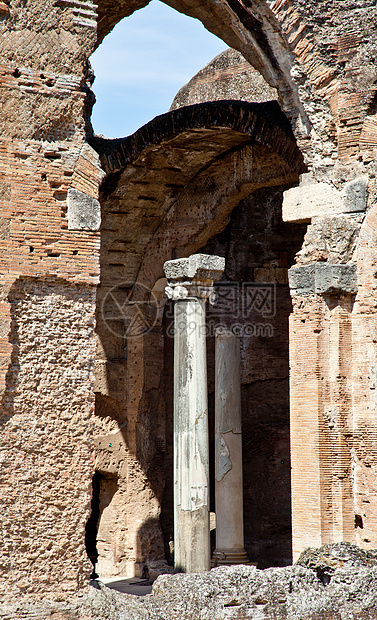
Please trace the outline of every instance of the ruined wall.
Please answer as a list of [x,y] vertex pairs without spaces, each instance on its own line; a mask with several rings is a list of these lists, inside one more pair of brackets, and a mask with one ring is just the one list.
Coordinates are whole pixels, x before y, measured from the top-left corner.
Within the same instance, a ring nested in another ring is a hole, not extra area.
[[[93,288],[99,275],[99,216],[98,189],[101,179],[97,156],[84,140],[91,135],[89,119],[92,100],[88,59],[97,44],[122,17],[145,4],[145,0],[100,0],[97,5],[88,0],[7,1],[0,3],[0,186],[1,312],[0,347],[1,385],[7,397],[3,409],[5,434],[17,420],[17,431],[5,446],[8,466],[2,469],[7,497],[19,497],[18,477],[13,476],[14,456],[20,454],[24,426],[30,436],[30,422],[51,411],[51,402],[60,414],[52,426],[51,437],[65,436],[67,449],[57,464],[48,461],[50,448],[55,450],[58,440],[44,442],[30,484],[29,495],[42,496],[40,473],[54,479],[64,470],[71,472],[62,502],[54,513],[56,531],[72,533],[73,546],[64,538],[58,547],[67,550],[58,563],[54,554],[47,579],[38,557],[28,555],[36,541],[47,559],[49,542],[44,523],[45,513],[34,504],[21,523],[36,534],[29,546],[19,548],[18,520],[6,521],[5,537],[11,549],[1,570],[8,581],[9,556],[13,563],[11,583],[38,588],[40,578],[45,592],[55,590],[62,571],[67,577],[57,594],[78,588],[90,569],[85,553],[83,531],[90,512],[90,487],[94,466],[90,444],[93,397],[90,370],[80,362],[72,375],[70,351],[76,351],[79,361],[85,348],[89,368],[94,359]],[[318,534],[336,539],[351,531],[361,545],[371,546],[375,537],[375,489],[376,451],[374,414],[376,267],[375,177],[376,125],[375,93],[376,7],[372,0],[316,2],[207,0],[203,2],[172,0],[167,4],[201,19],[205,26],[241,53],[278,92],[282,109],[286,112],[312,175],[310,195],[322,195],[321,204],[336,192],[330,213],[317,212],[307,194],[293,200],[294,213],[287,213],[286,221],[311,223],[301,264],[309,268],[308,285],[293,279],[294,310],[291,344],[293,373],[292,378],[294,437],[294,527],[296,552],[306,543],[307,515],[318,515],[310,531],[319,543]],[[135,479],[154,523],[159,509],[155,493],[145,486],[144,455],[149,453],[148,437],[136,424],[145,376],[158,381],[147,362],[141,374],[129,372],[125,380],[132,383],[127,435],[133,456],[129,479]],[[120,371],[124,364],[123,349],[107,367],[96,416],[98,443],[125,422],[124,411],[106,391],[113,381],[124,392]],[[363,209],[354,193],[349,200],[347,182],[367,177]],[[346,278],[339,286],[340,271],[334,272],[331,265],[356,264],[357,287]],[[52,358],[50,336],[65,343],[52,377],[45,371]],[[319,261],[329,267],[324,286],[317,285],[309,266]],[[336,245],[339,237],[346,243],[341,253],[318,253],[318,247]],[[42,385],[35,387],[33,371],[46,377],[50,401],[44,399]],[[329,470],[329,448],[338,442],[339,465]],[[43,299],[51,299],[51,330],[45,335],[46,318]],[[144,352],[137,345],[129,348],[130,370]],[[107,446],[106,464],[97,463],[98,471],[111,465],[115,446]],[[13,384],[16,390],[15,415],[8,419]],[[137,540],[133,538],[129,562],[136,560]],[[129,495],[134,514],[138,506],[137,494]],[[77,450],[75,420],[79,420],[80,440]],[[116,448],[122,455],[125,430]],[[313,479],[313,470],[324,473],[322,480]],[[337,523],[332,532],[326,529],[329,519]],[[14,329],[24,335],[18,346]],[[303,413],[308,425],[305,435],[302,430]],[[78,503],[78,513],[64,508]],[[116,534],[123,540],[124,523]],[[310,506],[301,500],[308,497],[314,498]],[[31,384],[37,396],[30,400]],[[31,363],[28,351],[36,351]],[[17,292],[24,281],[24,293]],[[69,322],[61,315],[65,308]],[[66,402],[70,390],[75,396]],[[331,282],[335,272],[337,285]]]
[[1,291],[0,334],[2,458],[1,479],[2,509],[1,569],[2,597],[28,592],[52,592],[58,597],[82,588],[87,581],[90,567],[85,551],[84,530],[90,510],[91,480],[94,464],[91,420],[94,410],[94,362],[95,288],[98,276],[98,185],[101,178],[97,155],[84,141],[86,98],[85,89],[85,59],[92,51],[95,38],[95,7],[88,1],[75,6],[62,2],[16,2],[1,5],[0,26],[0,121]]

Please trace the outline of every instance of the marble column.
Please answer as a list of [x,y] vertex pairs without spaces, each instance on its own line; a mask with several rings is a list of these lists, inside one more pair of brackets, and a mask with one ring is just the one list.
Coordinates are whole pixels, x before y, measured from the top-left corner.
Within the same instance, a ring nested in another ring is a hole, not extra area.
[[213,565],[223,565],[247,563],[248,559],[244,547],[243,514],[242,440],[240,362],[240,350],[239,339],[231,331],[220,327],[216,330],[215,351],[215,485],[216,525],[216,549],[213,556]]
[[213,281],[221,278],[225,265],[225,259],[215,256],[196,254],[187,258],[168,261],[163,265],[168,282],[166,290],[168,297],[174,300],[174,325],[175,329],[174,358],[174,554],[175,568],[183,572],[201,572],[210,569],[209,498],[208,396],[207,391],[205,301],[213,295]]

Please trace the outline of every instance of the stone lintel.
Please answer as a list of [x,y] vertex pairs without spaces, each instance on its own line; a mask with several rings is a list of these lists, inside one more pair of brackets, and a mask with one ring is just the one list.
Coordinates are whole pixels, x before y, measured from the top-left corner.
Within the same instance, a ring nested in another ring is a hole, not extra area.
[[283,201],[283,220],[287,222],[292,222],[301,223],[310,222],[312,218],[342,214],[365,212],[367,203],[367,196],[368,176],[361,176],[345,184],[342,190],[339,190],[329,183],[323,182],[317,182],[309,172],[308,174],[302,174],[300,185],[285,191]]
[[215,280],[220,280],[225,268],[225,258],[217,256],[202,254],[194,254],[188,257],[170,260],[164,263],[164,271],[170,285],[186,282],[188,280],[211,282]]
[[306,265],[294,267],[289,270],[289,283],[292,295],[329,294],[355,294],[357,291],[357,275],[355,263],[344,264],[322,263],[314,263]]
[[68,230],[83,230],[98,231],[101,223],[101,209],[99,201],[93,198],[81,191],[73,188],[69,188],[67,197],[68,213]]

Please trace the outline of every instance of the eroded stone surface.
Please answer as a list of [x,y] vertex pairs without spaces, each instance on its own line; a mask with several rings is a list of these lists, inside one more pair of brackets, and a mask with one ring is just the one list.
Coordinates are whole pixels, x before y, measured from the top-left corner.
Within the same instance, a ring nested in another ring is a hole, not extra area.
[[[376,619],[377,575],[375,552],[363,553],[353,545],[328,545],[318,550],[308,550],[300,559],[300,565],[261,571],[249,566],[221,567],[202,574],[160,576],[154,584],[152,594],[142,598],[116,592],[101,585],[99,589],[91,588],[78,600],[54,606],[47,601],[38,605],[24,602],[24,606],[9,605],[2,608],[2,617],[6,620],[14,620],[18,618],[43,618],[50,617],[65,620],[189,620],[193,618],[200,620],[225,620],[232,618],[239,620],[297,620],[303,618],[310,620],[348,620],[352,618],[371,620]],[[323,559],[328,560],[327,572],[323,572]]]
[[301,178],[299,187],[290,189],[285,192],[283,206],[283,220],[295,222],[307,222],[314,218],[340,214],[365,212],[367,204],[367,195],[368,177],[365,176],[357,178],[345,184],[342,190],[338,190],[335,186],[325,182],[315,182],[310,174],[304,174]]
[[314,218],[312,222],[308,227],[303,246],[296,258],[298,264],[306,264],[316,261],[328,261],[332,263],[347,263],[353,258],[357,244],[359,231],[360,232],[362,216],[356,216],[339,215],[332,217],[322,217]]
[[255,102],[277,100],[277,93],[275,89],[271,88],[258,72],[254,70],[251,66],[239,52],[230,48],[217,56],[200,71],[184,86],[180,90],[175,97],[170,109],[175,109],[180,107],[208,101],[221,100],[241,100]]
[[225,258],[201,254],[196,254],[186,258],[178,259],[167,261],[164,265],[164,272],[169,281],[176,281],[196,279],[213,280],[220,280],[225,267]]
[[68,228],[71,230],[89,230],[98,231],[101,223],[101,209],[100,204],[97,200],[78,190],[71,187],[68,191],[67,201],[68,207]]
[[355,263],[341,264],[323,263],[319,262],[301,266],[297,266],[289,270],[289,281],[291,290],[293,295],[328,294],[357,294],[357,276]]

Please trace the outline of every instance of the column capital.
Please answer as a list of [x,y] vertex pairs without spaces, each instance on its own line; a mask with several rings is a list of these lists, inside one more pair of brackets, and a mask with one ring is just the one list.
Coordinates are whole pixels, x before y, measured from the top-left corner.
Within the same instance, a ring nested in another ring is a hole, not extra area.
[[165,289],[165,293],[168,298],[174,301],[189,300],[194,298],[199,299],[208,299],[212,305],[215,301],[215,292],[211,281],[203,282],[197,282],[182,282],[175,283],[171,281]]

